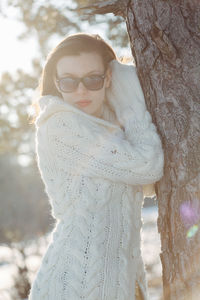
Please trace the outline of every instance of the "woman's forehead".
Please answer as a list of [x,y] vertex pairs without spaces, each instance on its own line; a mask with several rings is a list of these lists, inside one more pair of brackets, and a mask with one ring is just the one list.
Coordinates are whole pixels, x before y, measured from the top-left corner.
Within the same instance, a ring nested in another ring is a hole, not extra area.
[[104,72],[104,66],[102,57],[98,53],[94,52],[90,52],[92,53],[81,53],[80,55],[76,55],[64,56],[58,60],[57,65],[57,73],[59,77],[66,76],[64,75],[71,74],[77,76],[82,76],[88,73],[97,72],[101,73]]

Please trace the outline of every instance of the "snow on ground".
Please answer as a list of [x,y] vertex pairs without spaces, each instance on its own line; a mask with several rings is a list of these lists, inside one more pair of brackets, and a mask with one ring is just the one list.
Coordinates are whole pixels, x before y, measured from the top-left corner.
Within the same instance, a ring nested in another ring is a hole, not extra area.
[[[160,240],[159,235],[157,229],[157,223],[158,211],[156,206],[151,207],[147,207],[143,208],[142,213],[143,222],[142,239],[142,252],[143,258],[146,268],[147,273],[147,277],[149,288],[150,300],[162,300],[162,281],[161,276],[162,272],[160,258],[159,256],[160,252]],[[13,255],[12,251],[6,246],[0,245],[0,300],[13,300],[8,293],[12,290],[13,282],[12,276],[15,274],[17,268],[13,262],[17,259]],[[30,254],[27,263],[32,271],[32,276],[30,273],[30,279],[32,280],[35,272],[39,266],[40,262],[40,255],[30,255],[34,252],[34,244],[29,246],[26,252]],[[47,246],[48,239],[41,239],[40,244],[40,254],[44,253]]]

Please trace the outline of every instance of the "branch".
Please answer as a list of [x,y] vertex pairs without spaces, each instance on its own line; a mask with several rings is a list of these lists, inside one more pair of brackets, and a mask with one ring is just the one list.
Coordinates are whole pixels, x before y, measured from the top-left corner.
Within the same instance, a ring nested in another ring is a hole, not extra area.
[[125,17],[125,13],[128,5],[129,0],[109,0],[105,1],[95,1],[97,2],[90,4],[92,5],[83,6],[76,9],[74,10],[89,10],[88,15],[97,14],[101,14],[112,13],[117,16],[117,15],[120,16]]

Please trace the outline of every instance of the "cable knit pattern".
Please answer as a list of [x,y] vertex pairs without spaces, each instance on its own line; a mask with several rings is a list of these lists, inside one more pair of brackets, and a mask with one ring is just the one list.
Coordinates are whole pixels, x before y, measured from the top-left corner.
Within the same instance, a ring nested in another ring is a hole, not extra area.
[[[30,291],[29,300],[135,300],[135,285],[137,280],[144,300],[149,300],[144,267],[140,251],[141,209],[144,195],[142,185],[154,183],[162,177],[164,159],[161,143],[155,127],[152,123],[150,115],[144,106],[143,120],[136,121],[130,118],[122,124],[123,118],[116,119],[117,113],[105,104],[102,119],[92,116],[65,102],[58,97],[47,95],[39,99],[41,111],[36,123],[36,150],[38,166],[52,209],[51,214],[57,219],[57,223],[52,233],[52,239],[43,258]],[[111,83],[115,85],[115,76]]]

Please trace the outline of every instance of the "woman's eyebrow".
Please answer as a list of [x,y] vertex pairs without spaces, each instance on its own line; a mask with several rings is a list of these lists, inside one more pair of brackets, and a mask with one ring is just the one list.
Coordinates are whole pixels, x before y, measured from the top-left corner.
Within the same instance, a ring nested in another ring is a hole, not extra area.
[[[84,76],[88,76],[87,75],[95,73],[95,74],[100,73],[100,75],[103,71],[96,70],[92,70],[92,71],[85,73]],[[60,75],[62,76],[60,77],[67,76],[65,75],[69,76],[69,75],[73,77],[76,77],[76,75],[68,72],[66,72]]]

